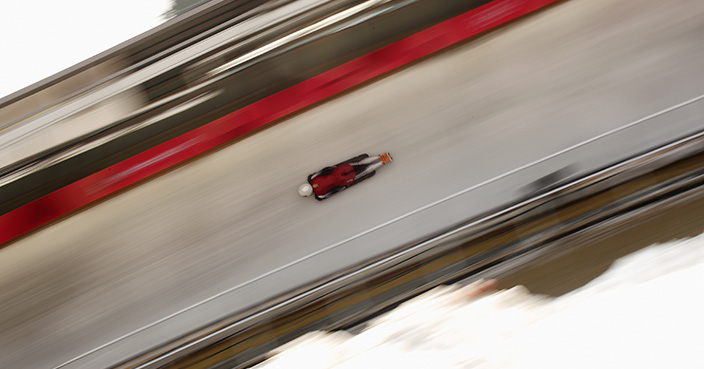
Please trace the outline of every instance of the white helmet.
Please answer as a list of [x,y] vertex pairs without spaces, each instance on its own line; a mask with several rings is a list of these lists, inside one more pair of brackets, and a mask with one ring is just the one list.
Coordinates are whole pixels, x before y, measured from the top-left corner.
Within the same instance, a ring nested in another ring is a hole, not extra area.
[[310,196],[313,192],[313,187],[312,189],[311,185],[306,183],[300,186],[298,192],[300,196],[306,197]]

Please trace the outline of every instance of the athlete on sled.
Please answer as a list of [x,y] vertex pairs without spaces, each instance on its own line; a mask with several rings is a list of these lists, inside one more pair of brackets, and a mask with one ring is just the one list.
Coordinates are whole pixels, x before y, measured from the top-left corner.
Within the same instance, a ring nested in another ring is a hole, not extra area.
[[313,194],[317,200],[323,200],[338,192],[343,190],[374,175],[377,169],[386,164],[391,162],[392,158],[388,152],[377,156],[371,157],[367,154],[363,154],[333,166],[327,167],[319,171],[308,176],[308,183],[300,186],[299,193],[302,196],[307,197]]

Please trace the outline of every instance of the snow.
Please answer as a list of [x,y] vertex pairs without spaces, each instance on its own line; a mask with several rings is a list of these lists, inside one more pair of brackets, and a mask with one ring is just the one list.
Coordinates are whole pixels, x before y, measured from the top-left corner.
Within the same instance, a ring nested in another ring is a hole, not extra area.
[[366,369],[385,368],[632,368],[704,368],[704,359],[700,351],[704,329],[704,236],[650,247],[618,260],[608,271],[585,286],[568,294],[555,298],[531,294],[522,286],[469,298],[467,292],[474,287],[441,286],[374,320],[360,334],[313,332],[277,349],[274,357],[258,365],[256,369],[295,368],[362,368]]

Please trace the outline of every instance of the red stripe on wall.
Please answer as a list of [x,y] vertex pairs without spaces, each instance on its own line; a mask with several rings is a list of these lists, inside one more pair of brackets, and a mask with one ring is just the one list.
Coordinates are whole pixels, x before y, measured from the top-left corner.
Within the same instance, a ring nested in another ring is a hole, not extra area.
[[553,0],[496,0],[365,55],[258,101],[227,115],[127,159],[44,196],[26,205],[0,216],[0,243],[4,243],[35,228],[125,187],[273,121],[423,57],[557,1]]

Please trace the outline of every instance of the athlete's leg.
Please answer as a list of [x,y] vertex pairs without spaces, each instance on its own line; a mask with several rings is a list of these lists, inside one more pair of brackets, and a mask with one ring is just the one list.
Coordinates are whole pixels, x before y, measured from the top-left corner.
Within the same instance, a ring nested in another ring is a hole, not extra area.
[[364,165],[368,165],[377,162],[381,162],[381,158],[378,156],[371,156],[357,162],[351,163],[349,163],[350,165],[355,166]]
[[391,162],[392,160],[391,155],[387,152],[380,155],[374,156],[370,156],[357,162],[352,163],[348,163],[353,166],[360,165],[364,165],[373,164],[379,162],[381,162],[385,164]]
[[384,154],[376,156],[366,158],[356,163],[350,163],[350,165],[355,166],[366,166],[363,170],[359,171],[355,178],[361,178],[368,174],[373,172],[382,166],[387,162],[391,161],[388,153],[384,153]]
[[380,160],[379,161],[372,164],[367,165],[365,169],[356,176],[356,178],[361,178],[370,173],[374,171],[384,165]]

